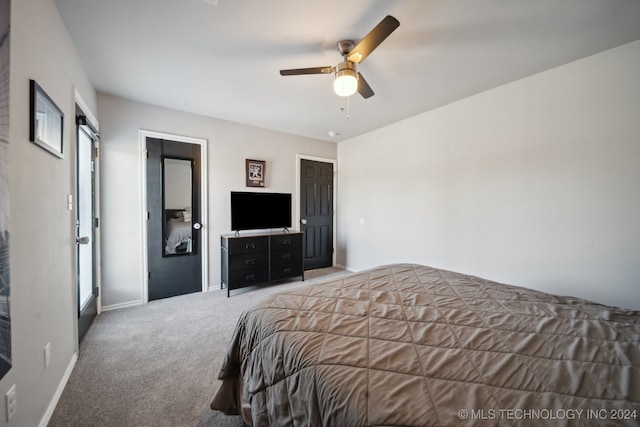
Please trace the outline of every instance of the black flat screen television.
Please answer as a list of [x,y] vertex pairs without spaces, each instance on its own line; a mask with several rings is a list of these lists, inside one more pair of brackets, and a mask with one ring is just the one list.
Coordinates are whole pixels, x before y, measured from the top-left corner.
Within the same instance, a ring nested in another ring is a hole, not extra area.
[[285,228],[290,228],[292,223],[291,208],[291,194],[285,193],[249,192],[235,192],[231,191],[231,227],[233,231],[262,229]]

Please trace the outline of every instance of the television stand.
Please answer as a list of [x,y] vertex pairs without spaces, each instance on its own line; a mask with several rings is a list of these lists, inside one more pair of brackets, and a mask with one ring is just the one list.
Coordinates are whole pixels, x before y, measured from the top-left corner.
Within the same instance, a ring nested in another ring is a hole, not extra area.
[[227,286],[227,297],[231,296],[229,291],[244,287],[265,284],[278,280],[299,277],[304,281],[303,251],[303,232],[291,232],[287,230],[279,233],[254,233],[240,236],[239,233],[221,235],[221,289]]

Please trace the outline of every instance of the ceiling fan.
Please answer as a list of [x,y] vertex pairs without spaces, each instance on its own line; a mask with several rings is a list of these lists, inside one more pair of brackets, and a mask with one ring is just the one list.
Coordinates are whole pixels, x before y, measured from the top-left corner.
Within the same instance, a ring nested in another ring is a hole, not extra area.
[[392,16],[388,15],[377,25],[357,44],[350,40],[343,40],[338,43],[338,48],[344,60],[335,66],[330,66],[307,68],[280,70],[280,74],[284,76],[314,74],[335,74],[334,90],[337,95],[346,97],[352,95],[357,91],[366,99],[374,95],[373,91],[364,78],[357,70],[356,65],[365,60],[374,49],[378,47],[400,24],[398,20]]

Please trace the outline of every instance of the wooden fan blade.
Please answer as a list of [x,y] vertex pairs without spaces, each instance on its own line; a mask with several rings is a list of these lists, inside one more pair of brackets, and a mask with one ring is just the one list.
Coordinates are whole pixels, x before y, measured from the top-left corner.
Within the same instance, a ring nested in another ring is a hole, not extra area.
[[400,24],[398,20],[392,16],[388,15],[361,40],[349,53],[348,60],[352,62],[359,63],[361,62],[397,28],[398,28]]
[[366,99],[369,98],[374,95],[373,91],[362,75],[362,74],[358,73],[358,91],[362,97]]
[[285,76],[295,75],[318,74],[330,74],[332,71],[332,67],[315,67],[313,68],[306,68],[294,69],[280,70],[280,75]]

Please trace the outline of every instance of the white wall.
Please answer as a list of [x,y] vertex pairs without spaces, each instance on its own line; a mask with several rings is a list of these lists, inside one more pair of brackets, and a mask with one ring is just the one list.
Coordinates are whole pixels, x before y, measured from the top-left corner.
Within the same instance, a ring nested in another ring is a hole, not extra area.
[[[75,211],[67,210],[67,194],[75,194],[75,106],[74,97],[76,88],[93,113],[97,112],[96,94],[52,0],[13,0],[11,6],[10,141],[9,145],[11,248],[10,252],[12,343],[13,367],[0,383],[0,397],[15,383],[17,394],[17,411],[8,426],[36,426],[45,418],[54,397],[77,351],[77,318],[75,274]],[[55,157],[29,141],[29,79],[35,79],[64,112],[64,160]],[[51,364],[45,370],[44,349],[47,343],[51,343]],[[4,425],[6,418],[4,402],[0,407],[0,424]]]
[[101,133],[101,165],[102,253],[103,288],[102,303],[107,309],[143,302],[143,274],[142,207],[141,171],[140,129],[205,139],[208,140],[208,158],[209,218],[202,231],[209,233],[209,287],[215,289],[220,287],[220,234],[231,232],[230,221],[230,190],[246,191],[245,162],[246,158],[266,160],[266,191],[292,193],[296,204],[296,155],[300,154],[335,159],[337,150],[336,143],[320,141],[130,101],[122,98],[102,94],[98,96]]
[[416,262],[564,295],[572,295],[633,309],[640,308],[640,48],[639,41],[544,72],[338,144],[339,165],[338,262],[357,270],[385,263],[404,261]]

